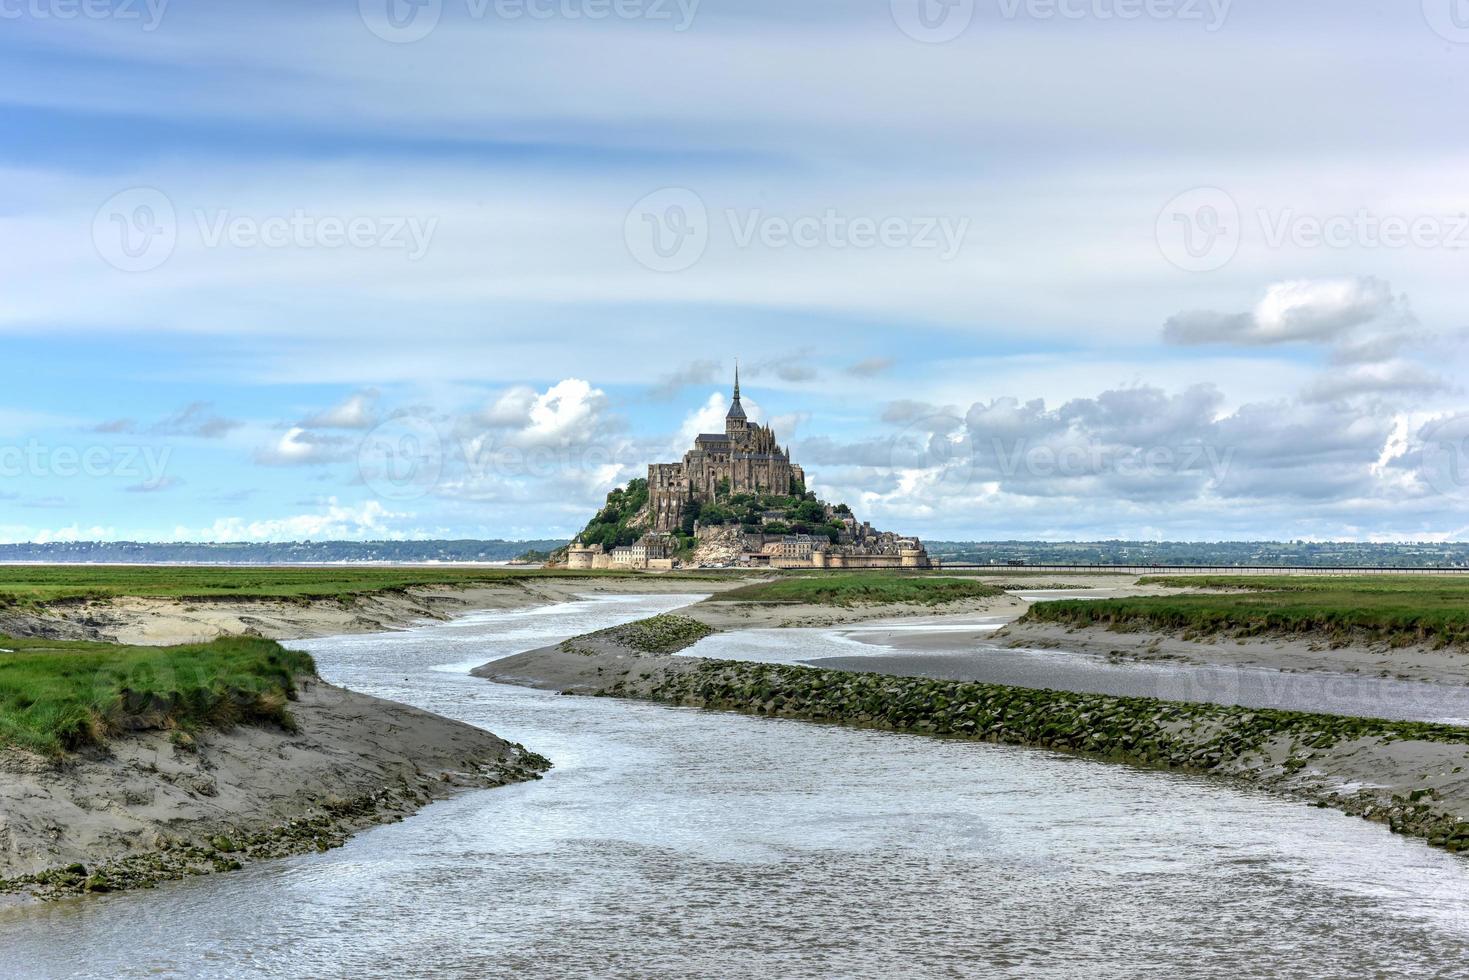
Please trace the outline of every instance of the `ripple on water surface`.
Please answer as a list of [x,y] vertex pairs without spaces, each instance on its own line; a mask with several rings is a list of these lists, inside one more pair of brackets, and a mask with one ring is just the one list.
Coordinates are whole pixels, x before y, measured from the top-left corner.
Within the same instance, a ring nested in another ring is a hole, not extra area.
[[497,975],[517,971],[543,976],[943,976],[985,973],[1020,976],[1431,975],[1469,956],[1469,868],[1462,859],[1392,836],[1379,826],[1202,779],[1142,771],[1044,752],[550,694],[495,685],[432,667],[490,658],[674,607],[687,599],[653,596],[636,602],[576,602],[529,617],[500,613],[395,634],[311,641],[308,646],[329,678],[480,724],[552,756],[558,766],[544,781],[455,797],[403,822],[366,832],[340,849],[132,894],[0,914],[1,972],[29,976]]

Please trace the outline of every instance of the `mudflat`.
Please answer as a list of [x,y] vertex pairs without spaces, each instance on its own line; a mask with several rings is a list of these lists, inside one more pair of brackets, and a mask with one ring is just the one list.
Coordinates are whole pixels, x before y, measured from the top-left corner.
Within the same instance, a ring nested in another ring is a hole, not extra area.
[[1206,773],[1245,780],[1276,793],[1361,816],[1452,850],[1469,849],[1469,729],[1420,723],[1050,690],[787,665],[707,660],[639,649],[632,641],[639,624],[630,624],[481,665],[473,674],[494,681],[585,695],[620,697],[909,732],[1078,751],[1112,761]]
[[164,731],[138,732],[62,758],[49,758],[11,747],[0,752],[0,893],[50,895],[145,886],[159,880],[234,868],[251,860],[335,846],[361,827],[399,818],[459,788],[495,786],[533,776],[546,766],[544,760],[483,730],[401,704],[357,694],[314,679],[302,679],[291,709],[296,731],[253,725],[198,732],[186,750]]
[[139,645],[163,645],[206,641],[220,636],[245,635],[289,639],[398,630],[424,620],[443,620],[472,611],[529,608],[599,594],[707,593],[735,587],[740,581],[649,576],[630,577],[537,577],[528,575],[485,584],[415,586],[336,597],[297,598],[225,596],[121,596],[57,600],[26,608],[0,609],[0,635],[102,640]]

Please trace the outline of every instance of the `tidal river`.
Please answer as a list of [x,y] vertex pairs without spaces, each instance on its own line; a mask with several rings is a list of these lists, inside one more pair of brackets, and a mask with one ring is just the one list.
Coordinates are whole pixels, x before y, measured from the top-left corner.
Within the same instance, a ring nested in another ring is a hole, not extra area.
[[479,724],[548,755],[557,766],[542,782],[460,795],[403,822],[365,832],[340,849],[134,893],[0,912],[0,973],[16,977],[267,976],[803,977],[894,976],[1427,976],[1455,974],[1469,958],[1469,863],[1361,820],[1276,799],[1220,781],[1145,771],[1039,751],[550,694],[476,681],[466,671],[487,660],[681,605],[690,597],[597,598],[529,611],[477,614],[404,632],[303,641],[330,680]]

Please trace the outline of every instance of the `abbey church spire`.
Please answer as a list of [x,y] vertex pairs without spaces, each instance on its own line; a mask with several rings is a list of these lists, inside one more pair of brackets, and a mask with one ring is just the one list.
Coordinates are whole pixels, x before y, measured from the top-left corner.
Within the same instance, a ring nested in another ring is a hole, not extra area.
[[738,362],[736,360],[733,396],[731,406],[726,417],[726,433],[731,435],[737,431],[742,431],[748,429],[748,420],[741,403]]

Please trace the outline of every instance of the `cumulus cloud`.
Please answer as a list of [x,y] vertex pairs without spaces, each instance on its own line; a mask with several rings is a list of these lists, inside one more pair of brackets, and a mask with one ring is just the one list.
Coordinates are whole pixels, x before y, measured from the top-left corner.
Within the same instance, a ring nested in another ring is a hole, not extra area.
[[564,446],[590,441],[616,424],[608,412],[608,400],[605,392],[582,379],[567,378],[540,392],[522,385],[503,391],[491,404],[466,421],[471,426],[481,426],[500,431],[501,438],[523,447],[559,445]]
[[409,513],[389,511],[380,501],[370,500],[358,505],[342,504],[334,497],[327,500],[323,508],[316,512],[271,519],[251,520],[233,516],[216,519],[209,528],[193,529],[181,526],[175,529],[174,537],[181,540],[232,541],[268,541],[389,538],[397,536],[393,532],[393,522],[414,516]]
[[1345,279],[1286,281],[1272,285],[1251,311],[1238,313],[1203,311],[1182,312],[1166,320],[1163,337],[1170,343],[1182,345],[1219,344],[1258,346],[1297,342],[1327,344],[1349,341],[1352,332],[1365,325],[1386,322],[1395,329],[1408,314],[1387,283],[1369,276]]
[[377,422],[376,405],[379,394],[376,389],[364,389],[349,396],[341,402],[329,408],[311,415],[301,421],[299,425],[304,428],[328,428],[357,430],[370,428]]
[[800,383],[813,380],[821,376],[817,364],[818,355],[813,349],[808,348],[781,355],[768,357],[741,364],[742,374],[748,379],[759,378],[769,375],[773,375],[783,381],[791,383]]
[[[725,419],[729,409],[729,402],[723,393],[717,391],[712,393],[700,407],[687,414],[670,443],[667,451],[680,454],[692,446],[698,435],[705,433],[724,433]],[[742,404],[748,414],[752,419],[756,416],[752,409],[753,403],[742,397]]]
[[313,465],[341,461],[351,455],[351,441],[344,437],[310,431],[299,426],[293,426],[284,432],[275,443],[256,451],[255,461],[263,465],[280,466]]
[[909,423],[928,416],[954,414],[953,410],[939,407],[915,400],[901,399],[886,403],[880,416],[882,421],[890,423]]
[[1368,276],[1344,279],[1291,281],[1273,284],[1250,312],[1229,314],[1206,312],[1181,313],[1167,320],[1163,337],[1174,345],[1223,344],[1248,347],[1298,343],[1327,348],[1331,366],[1300,393],[1302,402],[1330,402],[1362,397],[1421,398],[1450,390],[1449,384],[1435,372],[1402,356],[1411,346],[1426,347],[1435,338],[1419,330],[1405,298],[1394,294],[1386,282]]
[[659,382],[649,388],[649,396],[662,402],[671,399],[686,387],[711,383],[715,380],[720,367],[718,361],[708,360],[697,360],[662,376]]
[[1325,373],[1306,387],[1302,394],[1303,400],[1309,402],[1328,402],[1364,395],[1393,395],[1425,396],[1447,391],[1452,388],[1444,378],[1418,364],[1401,360],[1393,360],[1376,363],[1357,364]]
[[624,421],[610,411],[606,393],[582,379],[567,378],[541,391],[522,385],[503,391],[481,410],[455,420],[446,448],[445,471],[433,492],[439,498],[533,508],[538,501],[547,510],[570,507],[590,512],[611,486],[641,472],[656,454],[652,446],[629,439],[623,432]]
[[210,439],[221,438],[244,424],[240,421],[221,417],[211,412],[212,404],[204,401],[195,401],[155,424],[149,430],[155,434]]
[[1174,392],[1141,384],[1050,405],[1040,399],[997,398],[973,404],[964,414],[920,413],[929,405],[897,413],[889,437],[842,444],[821,437],[799,444],[799,459],[821,467],[812,476],[824,489],[872,508],[872,516],[904,521],[951,521],[961,514],[972,524],[1000,514],[1006,522],[1023,522],[1044,514],[1060,522],[1098,522],[1115,529],[1122,514],[1142,517],[1164,505],[1169,513],[1241,513],[1240,508],[1284,505],[1343,506],[1392,490],[1378,463],[1397,426],[1390,412],[1351,410],[1297,399],[1247,404],[1228,411],[1222,391],[1201,383]]
[[890,370],[894,363],[892,359],[883,357],[875,357],[859,361],[847,367],[846,372],[853,376],[865,378],[877,376]]

